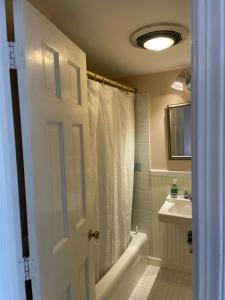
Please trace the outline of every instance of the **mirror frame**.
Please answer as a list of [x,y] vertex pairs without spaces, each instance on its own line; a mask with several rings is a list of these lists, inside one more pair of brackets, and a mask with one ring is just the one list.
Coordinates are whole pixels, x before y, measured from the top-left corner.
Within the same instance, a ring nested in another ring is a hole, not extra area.
[[185,103],[169,105],[167,107],[167,117],[168,135],[168,148],[169,160],[191,160],[192,158],[192,156],[176,156],[172,155],[171,150],[171,140],[170,123],[171,119],[170,116],[170,112],[172,108],[177,107],[187,106],[191,106],[191,103],[189,102]]

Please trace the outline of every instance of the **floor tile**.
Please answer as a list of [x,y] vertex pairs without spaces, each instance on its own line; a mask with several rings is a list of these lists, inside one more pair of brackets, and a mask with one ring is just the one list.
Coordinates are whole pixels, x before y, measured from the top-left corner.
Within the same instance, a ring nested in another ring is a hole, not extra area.
[[142,277],[141,277],[132,294],[128,300],[192,300],[192,275],[187,273],[170,270],[153,266],[148,266]]

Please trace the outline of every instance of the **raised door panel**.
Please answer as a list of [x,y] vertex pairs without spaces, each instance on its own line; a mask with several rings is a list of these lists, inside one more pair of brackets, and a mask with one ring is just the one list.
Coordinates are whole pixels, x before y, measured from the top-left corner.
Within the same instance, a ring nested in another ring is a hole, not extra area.
[[73,182],[74,186],[73,188],[74,192],[75,216],[76,227],[78,227],[80,223],[86,219],[86,204],[85,185],[84,162],[84,156],[83,133],[83,128],[82,124],[73,124],[72,127],[72,144],[73,166],[73,177],[71,177],[75,180]]
[[65,172],[65,160],[64,147],[63,124],[61,123],[53,122],[47,124],[46,128],[47,132],[47,136],[49,155],[49,169],[50,191],[50,196],[48,200],[50,202],[51,210],[50,222],[51,230],[51,242],[53,255],[65,242],[68,237],[68,221],[67,198],[67,194]]
[[78,270],[79,282],[79,292],[78,299],[83,300],[88,300],[90,299],[89,292],[89,284],[88,286],[89,280],[89,269],[88,260],[84,260],[86,261],[80,266],[79,272]]
[[61,91],[60,78],[59,57],[59,53],[49,46],[43,43],[42,48],[42,56],[44,71],[43,69],[44,73],[45,91],[47,96],[61,98]]
[[81,105],[81,95],[80,76],[80,68],[73,62],[69,60],[68,61],[68,67],[69,79],[69,83],[70,99],[71,99],[73,103],[80,105]]
[[80,62],[70,55],[65,56],[59,56],[60,73],[61,89],[61,98],[73,107],[75,106],[78,109],[82,110],[83,108],[87,109],[87,97],[86,93],[87,85],[87,79],[86,70]]

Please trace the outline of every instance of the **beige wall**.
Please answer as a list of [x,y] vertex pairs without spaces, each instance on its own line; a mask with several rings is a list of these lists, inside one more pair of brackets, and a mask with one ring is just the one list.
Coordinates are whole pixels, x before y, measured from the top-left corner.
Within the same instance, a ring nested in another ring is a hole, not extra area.
[[174,170],[182,171],[184,170],[191,171],[191,161],[179,160],[168,160],[167,129],[167,118],[166,109],[169,104],[183,103],[191,100],[191,95],[188,91],[184,92],[178,92],[172,89],[170,86],[181,70],[176,70],[164,72],[118,79],[120,82],[138,89],[138,92],[146,92],[149,94],[150,104],[150,114],[151,158],[151,169]]
[[51,5],[48,1],[44,0],[28,0],[28,2],[29,2],[37,9],[47,18],[51,21],[51,11],[50,6],[54,4],[52,3]]

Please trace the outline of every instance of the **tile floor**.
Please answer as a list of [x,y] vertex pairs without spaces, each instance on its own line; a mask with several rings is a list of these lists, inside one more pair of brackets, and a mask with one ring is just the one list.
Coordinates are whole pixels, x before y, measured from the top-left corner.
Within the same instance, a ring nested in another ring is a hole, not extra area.
[[128,300],[192,300],[192,278],[191,274],[170,270],[153,266],[148,266],[146,270],[136,286],[132,294]]

